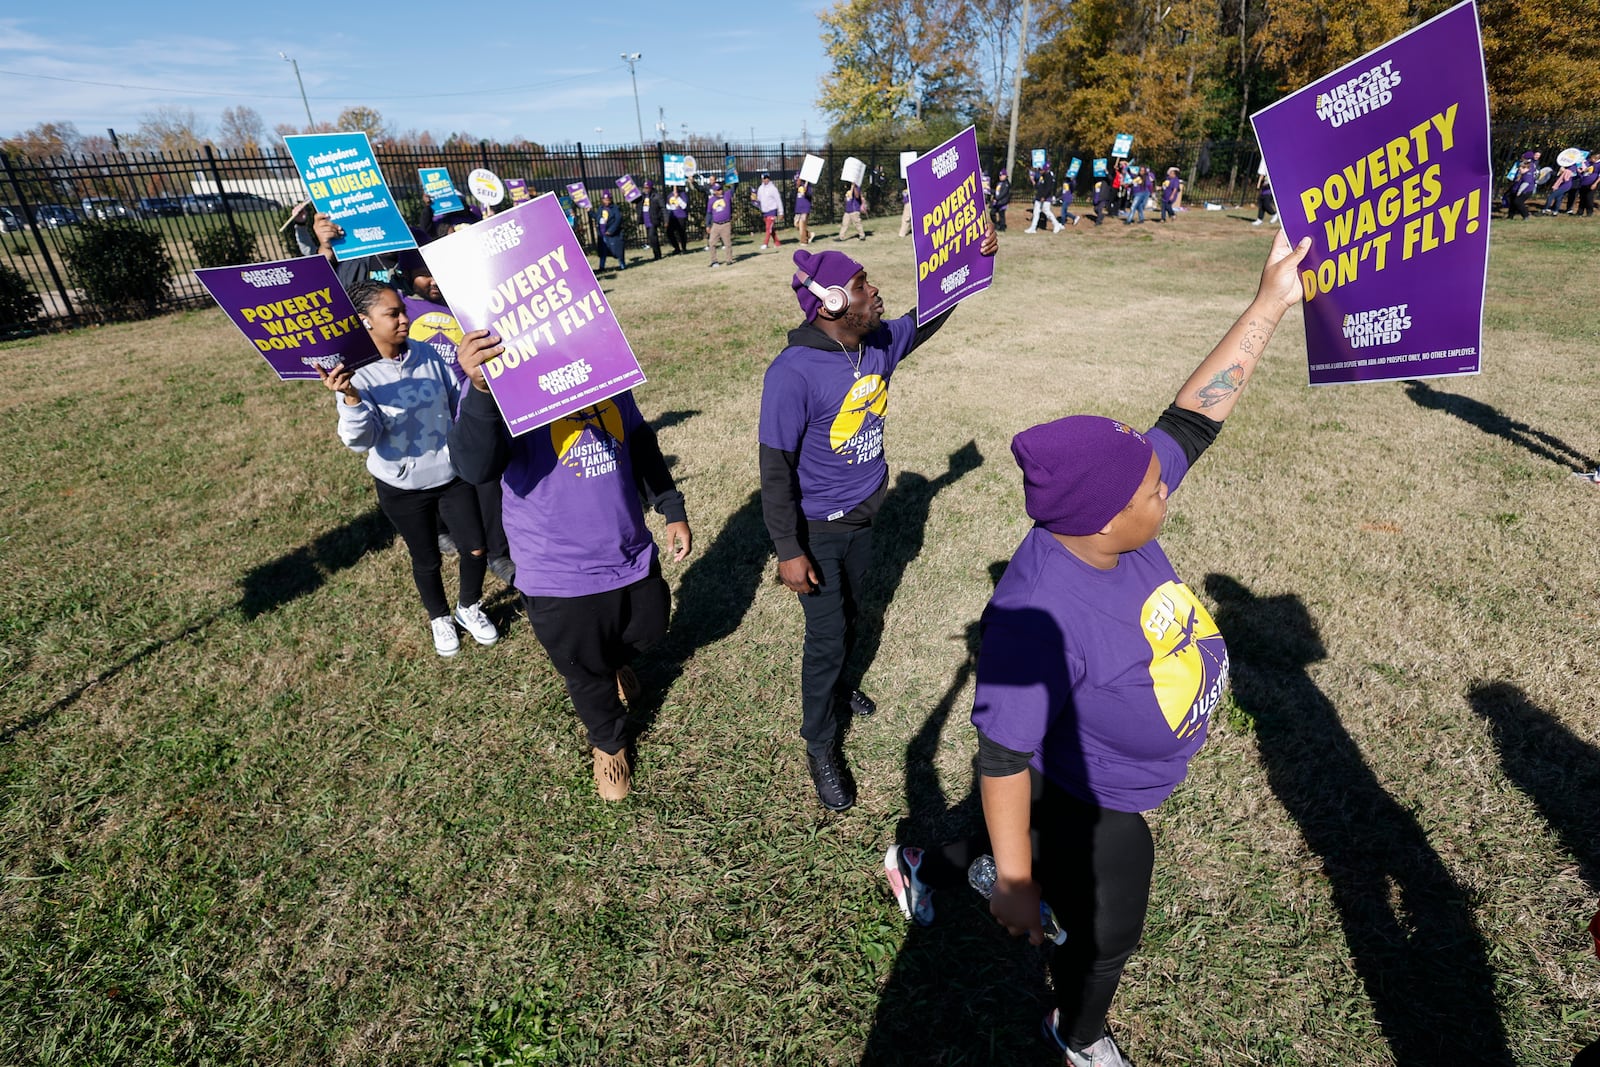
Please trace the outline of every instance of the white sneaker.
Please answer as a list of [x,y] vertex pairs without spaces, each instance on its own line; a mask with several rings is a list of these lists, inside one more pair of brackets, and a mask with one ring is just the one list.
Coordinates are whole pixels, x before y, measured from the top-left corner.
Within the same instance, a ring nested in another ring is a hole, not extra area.
[[1037,232],[1036,228],[1029,228],[1022,231],[1028,234],[1032,234]]
[[1252,226],[1261,226],[1263,223],[1263,219],[1259,218],[1251,223]]
[[1059,1009],[1054,1009],[1044,1017],[1041,1026],[1042,1035],[1063,1054],[1063,1067],[1132,1067],[1108,1031],[1092,1045],[1080,1051],[1073,1051],[1061,1036],[1057,1028]]
[[1275,214],[1270,217],[1271,224],[1275,225],[1279,225],[1279,214]]
[[441,616],[429,620],[436,652],[442,657],[451,657],[459,653],[460,645],[454,621],[450,616]]
[[[467,630],[480,645],[491,646],[497,642],[499,635],[495,626],[482,611],[481,602],[466,606],[457,605],[454,612],[454,620]],[[451,632],[454,638],[453,626]]]

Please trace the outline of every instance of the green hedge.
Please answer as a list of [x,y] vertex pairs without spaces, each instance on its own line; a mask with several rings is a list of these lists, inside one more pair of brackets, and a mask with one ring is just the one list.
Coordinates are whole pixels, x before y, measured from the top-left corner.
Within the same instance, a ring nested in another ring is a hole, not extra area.
[[72,283],[82,290],[85,300],[100,313],[110,318],[151,316],[172,299],[171,280],[173,266],[160,235],[125,220],[88,222],[76,227],[67,255]]

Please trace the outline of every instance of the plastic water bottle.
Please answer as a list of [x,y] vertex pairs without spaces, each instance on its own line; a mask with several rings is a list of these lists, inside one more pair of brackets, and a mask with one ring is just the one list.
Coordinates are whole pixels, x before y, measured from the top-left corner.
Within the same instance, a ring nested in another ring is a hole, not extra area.
[[[998,873],[993,856],[985,854],[974,860],[968,869],[968,881],[972,888],[986,899],[991,898],[998,879]],[[1057,945],[1063,944],[1067,939],[1067,933],[1056,921],[1053,911],[1047,903],[1041,900],[1039,905],[1041,925],[1046,938]]]

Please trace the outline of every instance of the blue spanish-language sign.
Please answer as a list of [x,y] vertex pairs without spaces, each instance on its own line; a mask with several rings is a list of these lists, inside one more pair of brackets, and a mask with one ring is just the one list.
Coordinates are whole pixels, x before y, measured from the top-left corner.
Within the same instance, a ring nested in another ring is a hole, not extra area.
[[284,136],[284,142],[318,212],[327,214],[345,233],[332,243],[336,255],[342,262],[369,255],[416,247],[415,241],[384,180],[365,132],[343,132],[339,133]]

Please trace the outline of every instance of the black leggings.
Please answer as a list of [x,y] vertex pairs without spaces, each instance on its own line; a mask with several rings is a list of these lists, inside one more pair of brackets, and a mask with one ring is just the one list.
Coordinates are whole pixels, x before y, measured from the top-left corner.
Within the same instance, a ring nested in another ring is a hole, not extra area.
[[[1141,938],[1153,872],[1153,842],[1143,815],[1100,808],[1077,799],[1030,770],[1033,788],[1031,824],[1035,879],[1069,938],[1051,953],[1050,965],[1059,1015],[1058,1032],[1075,1049],[1085,1048],[1104,1035],[1106,1017],[1125,965]],[[938,889],[965,883],[965,869],[977,855],[990,851],[986,834],[925,851],[921,878]]]
[[484,536],[475,487],[457,478],[443,485],[426,489],[399,489],[375,478],[379,506],[404,539],[411,557],[414,582],[430,619],[451,615],[441,576],[442,561],[437,541],[441,517],[459,549],[459,604],[472,605],[480,600],[488,561],[484,553]]

